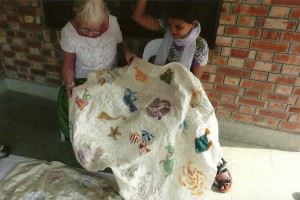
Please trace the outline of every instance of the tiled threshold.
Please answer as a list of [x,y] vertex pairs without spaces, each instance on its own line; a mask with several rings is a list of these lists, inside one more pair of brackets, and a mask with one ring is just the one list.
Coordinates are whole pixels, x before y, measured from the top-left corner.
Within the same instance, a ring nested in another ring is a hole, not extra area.
[[[234,140],[238,140],[264,146],[267,148],[271,148],[280,150],[291,151],[300,151],[300,134],[297,134],[286,132],[263,128],[243,123],[232,121],[233,120],[218,119],[219,125],[219,132],[220,137],[228,140],[232,139]],[[42,97],[53,100],[57,100],[58,87],[53,87],[40,84],[19,80],[9,78],[5,78],[0,80],[0,94],[8,90],[27,94]]]

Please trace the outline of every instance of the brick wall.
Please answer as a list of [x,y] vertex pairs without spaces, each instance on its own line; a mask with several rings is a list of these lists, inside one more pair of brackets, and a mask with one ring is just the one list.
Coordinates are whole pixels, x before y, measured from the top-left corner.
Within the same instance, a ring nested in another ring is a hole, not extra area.
[[31,81],[43,84],[55,86],[61,84],[61,79],[60,75],[62,59],[62,53],[59,46],[59,31],[55,30],[50,30],[43,28],[43,15],[41,7],[41,0],[0,0],[0,41],[2,48],[1,55],[5,70],[5,75],[8,77]]
[[299,22],[300,16],[300,0],[223,0],[220,22],[216,43],[217,47],[213,51],[208,71],[203,78],[203,83],[214,106],[218,117],[270,128],[275,129],[300,133],[300,80],[299,76],[300,70],[300,26]]
[[[216,111],[218,118],[228,119],[257,126],[298,133],[300,129],[300,57],[300,26],[299,22],[300,16],[300,0],[223,0],[221,17],[215,49],[211,51],[209,66],[202,78],[202,83]],[[8,77],[36,82],[42,84],[57,86],[61,83],[61,73],[62,53],[59,46],[59,30],[53,30],[45,29],[43,25],[43,13],[40,0],[0,0],[0,32],[1,58],[5,71],[5,75]],[[141,55],[140,44],[146,42],[138,38],[130,38],[129,43],[137,54]]]

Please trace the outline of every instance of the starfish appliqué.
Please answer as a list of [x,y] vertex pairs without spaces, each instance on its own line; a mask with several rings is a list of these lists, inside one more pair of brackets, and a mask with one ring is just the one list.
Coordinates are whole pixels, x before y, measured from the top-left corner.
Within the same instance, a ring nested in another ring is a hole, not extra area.
[[112,139],[117,140],[117,135],[121,135],[121,134],[118,130],[119,126],[118,126],[114,129],[115,128],[111,127],[111,133],[107,136],[114,138]]

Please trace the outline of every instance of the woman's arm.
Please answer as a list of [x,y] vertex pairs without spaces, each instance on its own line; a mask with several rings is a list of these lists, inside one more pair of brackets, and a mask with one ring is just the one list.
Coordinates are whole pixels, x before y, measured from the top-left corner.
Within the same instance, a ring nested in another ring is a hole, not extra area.
[[202,75],[204,71],[206,66],[202,66],[196,65],[198,66],[193,66],[193,68],[192,73],[200,80]]
[[62,68],[62,75],[64,83],[65,83],[67,95],[69,99],[72,95],[72,90],[75,85],[74,84],[74,77],[75,63],[76,55],[73,53],[71,53],[64,51],[64,60]]
[[136,57],[137,57],[129,48],[126,42],[124,40],[120,43],[118,43],[118,49],[123,52],[124,52],[125,57],[127,64],[130,64],[135,56]]
[[154,17],[147,15],[146,16],[145,9],[146,11],[147,0],[137,0],[137,2],[134,10],[132,15],[132,19],[139,24],[148,29],[154,31],[159,31],[160,26],[159,25],[158,19]]
[[203,73],[205,69],[208,62],[208,60],[209,48],[207,43],[203,38],[199,36],[196,42],[196,48],[192,64],[192,73],[200,80]]

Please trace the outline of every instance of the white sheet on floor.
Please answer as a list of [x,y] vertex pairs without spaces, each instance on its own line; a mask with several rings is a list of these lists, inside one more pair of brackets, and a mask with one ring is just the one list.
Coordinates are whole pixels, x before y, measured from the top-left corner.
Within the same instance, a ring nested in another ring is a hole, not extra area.
[[0,200],[17,200],[22,199],[26,200],[33,199],[94,199],[113,200],[111,199],[119,200],[123,199],[119,194],[117,184],[110,174],[102,173],[91,173],[84,170],[73,168],[56,161],[50,162],[20,157],[10,156],[0,161],[0,168],[4,167],[9,168],[9,172],[0,182]]
[[15,167],[16,166],[21,163],[32,161],[36,160],[35,159],[23,157],[22,156],[10,155],[8,157],[1,159],[0,160],[0,181],[2,181]]
[[126,199],[135,200],[151,199],[155,200],[198,199],[205,199],[215,177],[217,164],[221,157],[221,152],[218,137],[218,125],[213,108],[199,80],[189,71],[179,63],[171,63],[164,66],[156,66],[135,57],[130,66],[126,66],[109,71],[91,72],[86,83],[73,89],[73,95],[70,101],[69,109],[71,137],[74,151],[78,160],[85,169],[92,171],[102,170],[107,167],[112,168],[120,189],[120,194]]

